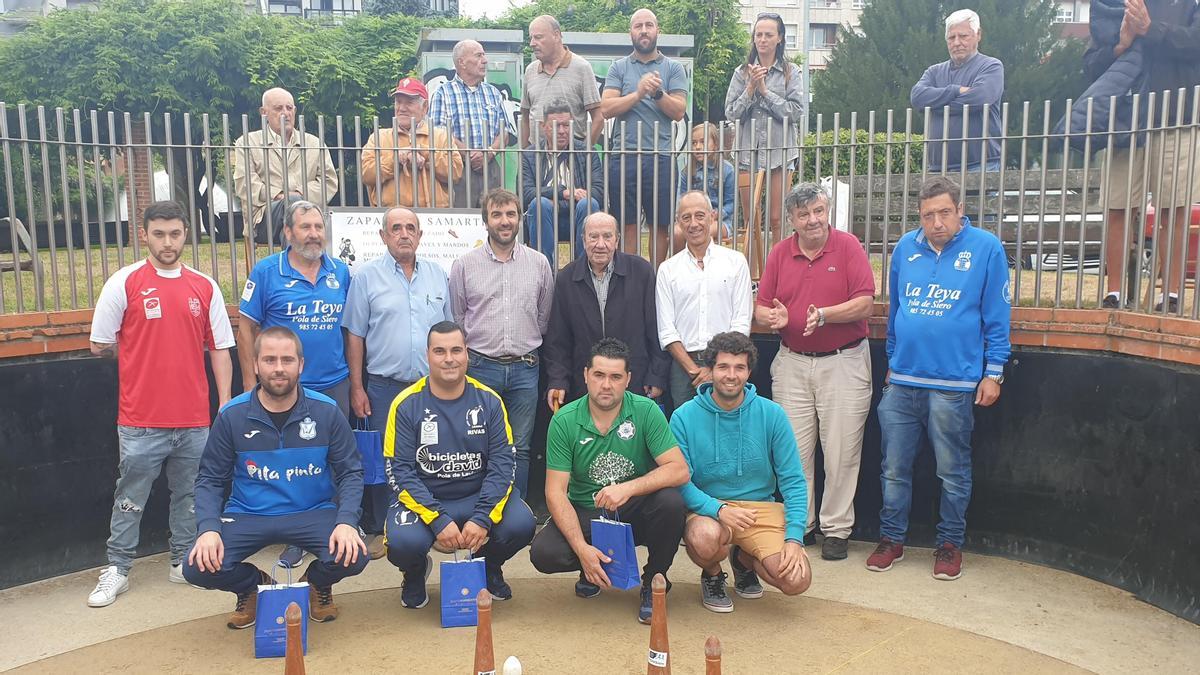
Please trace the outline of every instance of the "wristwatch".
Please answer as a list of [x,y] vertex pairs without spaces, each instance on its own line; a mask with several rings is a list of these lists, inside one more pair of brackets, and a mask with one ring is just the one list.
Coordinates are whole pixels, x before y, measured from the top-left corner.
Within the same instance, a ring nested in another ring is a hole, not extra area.
[[651,95],[651,98],[656,101],[660,99],[664,96],[664,90],[658,89],[655,93]]
[[826,322],[824,313],[822,308],[817,308],[818,320],[817,327],[823,327]]
[[989,374],[985,377],[995,382],[996,384],[1001,385],[1003,384],[1005,379],[1003,374],[997,375]]

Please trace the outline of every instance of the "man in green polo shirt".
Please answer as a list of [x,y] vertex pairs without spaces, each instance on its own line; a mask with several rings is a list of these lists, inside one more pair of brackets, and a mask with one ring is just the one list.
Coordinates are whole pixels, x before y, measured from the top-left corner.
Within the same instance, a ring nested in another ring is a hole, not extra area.
[[635,543],[648,548],[648,560],[644,568],[638,619],[643,624],[651,623],[651,581],[658,572],[665,576],[678,549],[683,532],[686,512],[678,487],[689,480],[690,471],[663,414],[654,401],[627,391],[629,347],[615,338],[605,338],[594,344],[584,373],[588,394],[556,411],[547,434],[546,500],[552,519],[533,541],[530,554],[533,565],[543,573],[580,571],[574,592],[582,598],[594,597],[611,585],[600,563],[610,560],[591,544],[590,521],[604,513],[631,525]]

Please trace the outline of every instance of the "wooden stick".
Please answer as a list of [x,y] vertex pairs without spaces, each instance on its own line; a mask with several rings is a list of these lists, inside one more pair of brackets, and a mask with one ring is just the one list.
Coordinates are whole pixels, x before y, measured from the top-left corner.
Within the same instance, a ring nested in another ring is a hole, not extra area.
[[652,613],[647,672],[648,675],[670,675],[671,669],[669,658],[666,600],[666,581],[662,573],[657,573],[652,580]]
[[721,655],[722,651],[720,642],[718,638],[714,636],[709,636],[706,641],[705,646],[705,651],[706,675],[721,675]]
[[474,665],[473,672],[477,675],[495,675],[493,640],[491,626],[491,619],[492,597],[485,587],[477,595],[477,601],[478,618],[476,635]]
[[286,632],[285,675],[305,675],[304,653],[301,622],[303,617],[301,609],[296,602],[291,602],[285,610]]

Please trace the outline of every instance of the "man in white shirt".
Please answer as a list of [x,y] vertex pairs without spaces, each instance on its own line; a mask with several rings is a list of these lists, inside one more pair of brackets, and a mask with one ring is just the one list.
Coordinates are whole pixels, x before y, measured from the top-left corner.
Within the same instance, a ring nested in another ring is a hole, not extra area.
[[711,369],[699,359],[714,334],[735,330],[749,336],[752,316],[751,282],[747,261],[741,253],[719,245],[712,241],[721,220],[703,192],[690,191],[680,197],[675,212],[676,224],[687,245],[659,267],[656,284],[658,330],[660,345],[673,359],[669,382],[673,407],[677,408],[695,395],[698,386],[711,380]]

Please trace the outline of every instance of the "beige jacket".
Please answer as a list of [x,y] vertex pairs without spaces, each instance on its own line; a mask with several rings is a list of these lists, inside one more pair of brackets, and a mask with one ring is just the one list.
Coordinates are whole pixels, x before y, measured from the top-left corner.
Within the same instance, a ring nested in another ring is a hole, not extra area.
[[[363,183],[367,188],[371,206],[449,207],[451,203],[447,185],[461,177],[463,172],[463,154],[456,150],[452,137],[444,128],[430,126],[427,120],[422,120],[417,126],[415,134],[394,129],[384,129],[372,134],[363,147],[360,164]],[[415,177],[416,198],[414,200],[414,185],[413,158],[415,154],[423,157],[426,163]]]
[[250,218],[245,221],[248,229],[262,221],[267,207],[277,194],[298,191],[309,201],[324,205],[336,195],[339,184],[337,174],[329,152],[319,138],[312,134],[293,132],[286,147],[280,135],[268,128],[247,133],[235,142],[232,157],[235,196],[242,202],[244,214],[248,198]]

